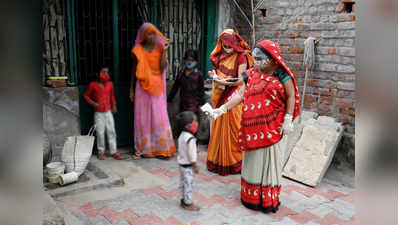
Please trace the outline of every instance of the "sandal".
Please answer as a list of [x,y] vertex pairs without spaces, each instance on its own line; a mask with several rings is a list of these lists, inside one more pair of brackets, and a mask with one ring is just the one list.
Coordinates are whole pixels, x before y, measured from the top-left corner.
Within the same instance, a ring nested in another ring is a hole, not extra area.
[[141,159],[141,155],[138,153],[134,153],[133,152],[132,157],[134,160],[138,160]]
[[190,211],[199,211],[200,209],[200,207],[192,203],[193,204],[188,205],[183,202],[182,203],[181,201],[182,205],[181,204],[182,208]]
[[122,160],[123,159],[120,154],[119,152],[112,154],[112,157],[117,160]]
[[105,154],[103,153],[98,153],[97,156],[99,160],[104,160],[105,158]]

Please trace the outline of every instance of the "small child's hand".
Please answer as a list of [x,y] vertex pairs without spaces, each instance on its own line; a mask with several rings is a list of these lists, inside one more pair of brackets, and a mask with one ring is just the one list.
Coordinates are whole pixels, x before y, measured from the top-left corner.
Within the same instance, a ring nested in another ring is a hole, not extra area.
[[199,167],[195,166],[194,169],[194,173],[197,174],[199,173]]
[[117,108],[115,104],[114,106],[113,104],[112,109],[113,114],[116,114],[117,112]]
[[99,107],[99,104],[95,102],[92,103],[94,104],[92,104],[95,109]]

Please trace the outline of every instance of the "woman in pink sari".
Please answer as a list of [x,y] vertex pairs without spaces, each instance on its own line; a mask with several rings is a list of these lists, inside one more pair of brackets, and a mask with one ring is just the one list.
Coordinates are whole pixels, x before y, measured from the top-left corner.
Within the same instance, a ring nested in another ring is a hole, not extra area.
[[139,29],[135,43],[135,45],[131,51],[133,63],[131,75],[130,100],[135,103],[134,122],[134,138],[135,142],[134,147],[135,151],[134,158],[138,159],[139,156],[148,157],[158,157],[167,158],[172,156],[176,149],[174,142],[167,111],[165,74],[167,61],[167,51],[169,44],[169,40],[153,25],[149,23],[144,23]]

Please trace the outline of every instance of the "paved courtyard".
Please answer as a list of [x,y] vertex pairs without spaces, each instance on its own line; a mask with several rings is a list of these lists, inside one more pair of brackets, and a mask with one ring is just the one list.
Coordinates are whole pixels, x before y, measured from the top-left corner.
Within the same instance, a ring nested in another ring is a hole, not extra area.
[[[122,187],[113,187],[56,198],[57,204],[69,213],[69,224],[100,225],[144,225],[148,224],[181,225],[261,225],[285,225],[302,224],[311,225],[354,224],[355,215],[354,198],[355,191],[351,184],[347,184],[341,179],[332,179],[340,174],[329,170],[327,175],[319,186],[312,188],[284,178],[282,179],[281,208],[276,214],[267,214],[247,209],[240,204],[240,175],[232,175],[224,177],[208,172],[205,167],[206,155],[205,147],[201,146],[199,156],[200,173],[195,177],[194,192],[194,200],[202,209],[198,212],[186,211],[179,207],[178,185],[179,179],[178,165],[175,157],[169,160],[151,159],[114,161],[110,157],[104,161],[104,165],[110,165],[110,169],[117,170],[120,176],[124,177],[125,183]],[[349,176],[354,174],[352,170]]]

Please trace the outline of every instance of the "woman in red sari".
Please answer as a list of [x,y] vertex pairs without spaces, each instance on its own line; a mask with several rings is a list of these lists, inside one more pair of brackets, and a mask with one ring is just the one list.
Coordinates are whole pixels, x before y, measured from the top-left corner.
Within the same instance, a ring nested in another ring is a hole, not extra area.
[[[239,91],[243,83],[242,73],[252,65],[252,59],[248,45],[238,34],[231,29],[225,29],[219,37],[217,46],[210,55],[210,59],[216,72],[215,84],[213,88],[212,97],[212,104],[213,108],[218,107],[227,102],[230,97]],[[237,142],[238,138],[237,133],[240,127],[240,122],[242,110],[241,106],[238,106],[216,120],[212,124],[212,132],[208,148],[207,169],[212,172],[225,176],[225,175],[239,173],[241,169],[242,154],[238,149]],[[229,79],[237,79],[233,82],[228,82]],[[209,74],[214,77],[215,74]]]
[[212,118],[216,118],[232,109],[243,101],[243,109],[241,127],[238,136],[239,149],[244,152],[243,156],[241,186],[241,200],[243,205],[251,209],[258,210],[265,212],[276,212],[280,204],[279,197],[281,186],[280,182],[281,178],[283,154],[286,147],[286,135],[293,131],[293,122],[300,110],[300,106],[299,93],[294,76],[284,62],[280,54],[280,49],[278,44],[271,41],[265,40],[258,43],[253,50],[252,54],[255,59],[254,64],[254,68],[248,70],[244,73],[245,81],[245,87],[227,103],[214,110],[211,114]]

